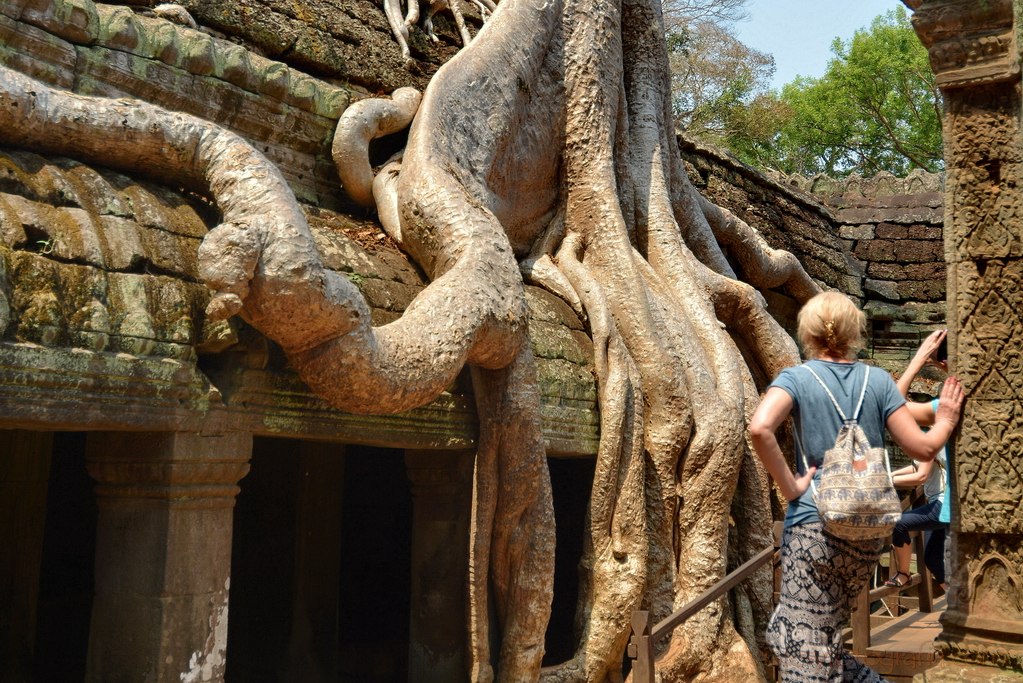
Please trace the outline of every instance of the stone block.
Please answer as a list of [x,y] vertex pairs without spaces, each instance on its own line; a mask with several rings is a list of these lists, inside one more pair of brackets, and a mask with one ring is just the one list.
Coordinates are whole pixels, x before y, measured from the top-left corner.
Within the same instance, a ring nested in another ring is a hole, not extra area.
[[583,325],[578,316],[567,303],[558,297],[543,289],[538,287],[527,285],[524,289],[527,304],[529,308],[531,319],[545,322],[558,324],[574,330],[584,330]]
[[10,151],[6,153],[0,153],[0,190],[51,206],[83,206],[79,188],[67,178],[44,157],[30,152],[18,151]]
[[100,29],[100,24],[95,3],[91,0],[55,0],[48,2],[26,3],[20,17],[21,21],[33,25],[76,44],[89,45],[97,39]]
[[115,216],[101,216],[99,224],[99,238],[103,251],[103,259],[110,270],[132,271],[140,268],[144,260],[145,253],[139,233],[140,228],[135,222]]
[[900,300],[905,301],[919,301],[923,302],[934,301],[944,301],[946,288],[946,284],[944,279],[933,279],[931,280],[909,280],[897,283],[897,286]]
[[900,299],[899,287],[896,283],[887,281],[877,280],[866,278],[863,284],[864,293],[869,297],[874,296],[889,300],[896,301]]
[[377,278],[363,278],[357,283],[368,303],[374,307],[397,312],[403,312],[422,289],[401,283]]
[[839,228],[839,236],[845,239],[852,240],[862,240],[873,239],[875,236],[875,227],[870,224],[862,224],[860,225],[841,225]]
[[[169,109],[192,114],[226,127],[256,143],[269,142],[287,146],[294,153],[319,154],[332,138],[336,121],[299,109],[265,93],[251,93],[223,81],[206,76],[192,74],[178,67],[125,52],[98,47],[80,52],[79,93],[91,95],[136,97]],[[278,67],[278,72],[286,76],[288,70],[284,65],[263,60]],[[262,90],[272,89],[265,78],[261,83]],[[282,97],[287,91],[287,82],[283,86]]]
[[[961,502],[959,520],[961,531],[974,533],[1023,534],[1023,482],[1018,466],[1018,454],[1023,452],[1023,418],[1019,396],[1007,391],[1007,396],[997,399],[981,399],[971,394],[964,406],[962,419],[956,445],[956,482]],[[1020,360],[1018,356],[1015,361],[1019,366]]]
[[592,344],[581,343],[584,339],[587,343],[589,338],[580,333],[579,338],[568,328],[556,323],[545,322],[533,319],[530,323],[530,336],[531,344],[534,354],[537,358],[554,359],[563,359],[581,365],[589,365],[593,362]]
[[338,229],[331,229],[321,223],[313,229],[313,237],[325,266],[336,271],[356,274],[362,277],[368,277],[402,281],[395,273],[395,270],[369,252]]
[[14,69],[55,87],[69,89],[74,87],[76,52],[73,45],[45,31],[0,15],[0,64]]
[[906,280],[922,281],[927,280],[941,280],[943,288],[946,272],[945,262],[923,263],[908,263],[874,262],[867,264],[866,272],[869,276],[878,279],[895,281]]
[[561,400],[567,399],[577,401],[596,402],[597,398],[595,379],[590,368],[562,359],[537,359],[537,372],[540,389],[543,396]]
[[8,196],[0,192],[0,240],[7,246],[13,248],[21,248],[25,247],[28,239],[25,233],[22,221],[19,214],[11,204],[4,198]]
[[44,257],[30,252],[12,252],[9,256],[9,281],[17,283],[17,287],[12,288],[10,304],[11,320],[15,323],[14,338],[20,341],[34,342],[43,346],[53,346],[65,341],[67,323],[57,294],[60,290],[55,263]]
[[885,222],[905,224],[922,223],[940,224],[943,219],[943,211],[940,207],[936,208],[916,206],[915,207],[875,208],[851,208],[838,210],[835,217],[838,222],[849,224],[878,223]]
[[[307,72],[345,80],[373,92],[390,92],[400,86],[411,86],[423,89],[438,65],[453,55],[460,45],[445,17],[439,14],[434,24],[442,41],[435,43],[427,39],[418,26],[411,27],[409,41],[413,56],[419,63],[418,68],[410,70],[404,67],[399,49],[391,34],[382,7],[368,0],[355,0],[346,4],[341,12],[335,3],[325,0],[270,2],[266,0],[246,0],[226,4],[215,0],[185,0],[184,4],[200,22],[255,44],[266,56],[286,61]],[[466,20],[472,24],[474,11],[466,6]]]
[[158,271],[198,281],[199,277],[198,271],[197,256],[200,240],[193,238],[175,234],[159,228],[151,227],[144,227],[138,231],[143,247],[143,253],[147,261]]
[[[106,177],[91,167],[70,159],[59,158],[48,161],[54,168],[58,169],[66,181],[75,188],[81,206],[94,214],[124,217],[131,217],[130,208],[121,196],[120,190],[114,187]],[[127,180],[125,176],[116,176],[123,181]]]
[[875,239],[858,243],[854,251],[856,257],[863,261],[874,262],[879,261],[886,262],[930,262],[942,260],[942,244],[936,241],[903,239],[892,240]]
[[914,239],[922,239],[942,241],[944,236],[944,228],[940,225],[927,225],[920,224],[916,225],[908,226],[908,237]]

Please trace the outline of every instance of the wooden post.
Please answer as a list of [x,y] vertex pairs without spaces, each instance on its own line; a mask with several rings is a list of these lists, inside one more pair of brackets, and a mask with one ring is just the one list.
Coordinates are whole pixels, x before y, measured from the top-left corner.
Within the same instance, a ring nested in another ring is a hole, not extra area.
[[929,570],[926,565],[925,560],[925,538],[923,532],[917,532],[914,542],[914,551],[916,556],[917,568],[921,578],[921,582],[918,590],[919,600],[919,612],[929,613],[933,611],[933,584]]
[[631,620],[633,632],[628,650],[629,656],[633,659],[632,672],[632,680],[636,683],[654,683],[653,644],[650,637],[649,612],[642,610],[635,610]]
[[852,616],[853,646],[853,654],[862,657],[870,646],[870,587],[868,583],[856,598],[856,604]]

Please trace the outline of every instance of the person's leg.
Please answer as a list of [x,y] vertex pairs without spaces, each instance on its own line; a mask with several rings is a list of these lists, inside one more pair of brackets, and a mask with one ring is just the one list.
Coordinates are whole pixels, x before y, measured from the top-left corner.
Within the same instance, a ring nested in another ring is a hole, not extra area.
[[782,587],[780,601],[767,628],[767,640],[778,659],[781,680],[786,683],[840,683],[851,680],[874,683],[884,679],[843,653],[842,631],[848,620],[851,602],[867,584],[877,561],[882,541],[850,543],[823,533],[820,523],[797,526],[786,530],[782,550]]
[[910,577],[909,570],[911,553],[910,532],[911,528],[909,524],[913,519],[913,510],[904,512],[892,533],[892,547],[894,558],[894,566],[890,568],[890,577],[885,583],[889,586],[901,586],[908,582]]
[[[825,535],[834,547],[836,576],[835,578],[844,594],[839,596],[840,611],[837,616],[839,628],[843,628],[848,624],[852,608],[856,599],[862,591],[868,589],[870,580],[877,566],[880,552],[883,543],[881,539],[851,542]],[[842,648],[841,656],[842,683],[887,683],[886,679],[870,668],[857,660]]]
[[912,547],[911,543],[906,542],[901,545],[895,545],[893,541],[894,567],[889,580],[885,582],[888,586],[896,585],[901,587],[910,581],[911,576],[909,571],[911,562]]
[[910,579],[910,562],[912,551],[909,532],[938,528],[942,524],[937,520],[940,509],[940,502],[934,501],[904,512],[900,520],[893,531],[892,544],[895,557],[895,564],[894,571],[886,585],[904,585]]
[[946,526],[943,525],[930,531],[930,536],[927,541],[925,549],[925,563],[933,576],[940,583],[944,589],[946,584],[944,556],[944,551],[946,532]]
[[836,666],[835,648],[828,634],[824,632],[824,625],[831,622],[827,615],[835,610],[827,598],[828,589],[818,585],[819,568],[828,561],[827,545],[821,541],[821,524],[808,524],[784,529],[781,551],[781,589],[778,605],[767,627],[767,641],[778,660],[780,679],[783,683],[838,683],[841,679],[841,671]]

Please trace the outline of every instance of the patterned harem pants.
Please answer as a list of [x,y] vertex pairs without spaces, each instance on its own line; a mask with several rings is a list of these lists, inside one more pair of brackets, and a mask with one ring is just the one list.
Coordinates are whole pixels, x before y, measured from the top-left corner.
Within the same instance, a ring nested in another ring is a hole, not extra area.
[[841,632],[848,621],[855,598],[868,583],[884,543],[883,539],[848,541],[824,533],[822,523],[812,523],[785,528],[781,549],[781,593],[779,603],[768,624],[767,641],[779,662],[781,681],[788,683],[876,683],[886,680],[844,652]]

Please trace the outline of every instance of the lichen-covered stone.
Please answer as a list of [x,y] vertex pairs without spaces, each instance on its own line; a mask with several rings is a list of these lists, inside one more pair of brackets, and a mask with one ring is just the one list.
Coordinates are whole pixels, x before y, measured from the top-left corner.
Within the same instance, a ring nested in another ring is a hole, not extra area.
[[[406,85],[423,89],[437,67],[452,56],[460,47],[454,27],[442,16],[436,17],[435,24],[442,42],[436,44],[426,39],[417,26],[411,29],[410,46],[417,61],[412,70],[406,68],[380,5],[368,0],[352,0],[342,3],[331,0],[290,0],[286,1],[248,0],[228,4],[212,0],[186,0],[184,4],[200,22],[223,32],[242,37],[259,48],[268,57],[284,61],[308,73],[321,77],[342,80],[371,92],[389,92]],[[467,19],[474,18],[472,10],[468,10]]]

